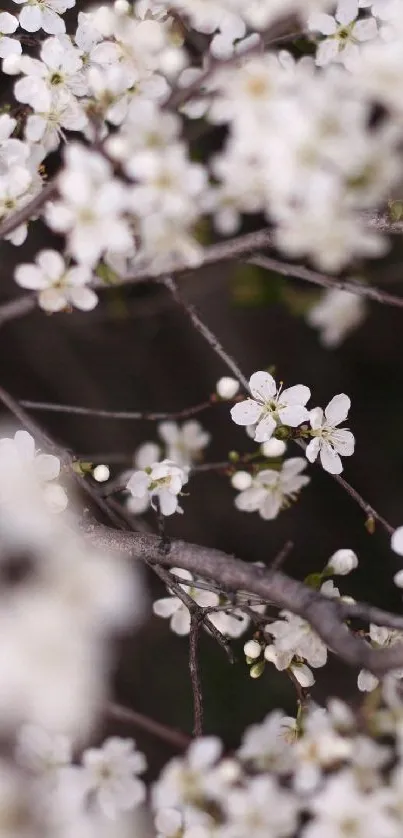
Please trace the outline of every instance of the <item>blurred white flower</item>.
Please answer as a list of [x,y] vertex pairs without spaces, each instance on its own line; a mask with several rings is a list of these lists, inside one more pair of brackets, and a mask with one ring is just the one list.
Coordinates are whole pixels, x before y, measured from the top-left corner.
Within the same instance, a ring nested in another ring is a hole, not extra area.
[[92,748],[85,751],[82,758],[83,768],[83,784],[88,794],[95,797],[96,801],[102,812],[108,818],[115,819],[120,813],[136,807],[144,801],[146,793],[145,784],[137,777],[145,771],[147,766],[145,756],[137,749],[134,740],[112,737],[105,741],[101,748]]

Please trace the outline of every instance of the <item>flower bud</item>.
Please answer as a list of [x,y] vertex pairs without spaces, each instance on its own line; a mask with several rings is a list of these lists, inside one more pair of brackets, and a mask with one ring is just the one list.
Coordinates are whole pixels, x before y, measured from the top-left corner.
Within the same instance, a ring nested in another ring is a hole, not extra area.
[[231,399],[235,396],[238,391],[240,386],[238,381],[230,376],[225,376],[220,378],[216,385],[216,391],[220,398],[225,399]]
[[271,439],[265,442],[261,446],[261,451],[264,456],[269,458],[273,457],[278,457],[282,456],[285,452],[287,447],[285,442],[274,437],[271,438]]
[[249,673],[251,678],[255,679],[259,678],[262,674],[264,670],[265,666],[265,662],[262,660],[252,666]]
[[355,553],[350,549],[338,549],[329,560],[327,565],[326,570],[336,575],[347,575],[358,566],[358,559]]
[[260,656],[261,652],[261,647],[258,641],[252,639],[248,641],[244,644],[244,652],[246,656],[252,660],[256,659]]
[[240,491],[244,491],[250,487],[252,483],[252,478],[251,474],[245,471],[237,471],[231,478],[231,483],[234,488]]

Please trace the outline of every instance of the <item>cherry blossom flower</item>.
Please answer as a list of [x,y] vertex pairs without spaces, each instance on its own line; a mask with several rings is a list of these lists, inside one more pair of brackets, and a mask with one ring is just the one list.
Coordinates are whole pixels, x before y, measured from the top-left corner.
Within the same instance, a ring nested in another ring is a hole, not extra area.
[[358,559],[355,553],[350,549],[339,549],[330,558],[326,566],[326,571],[336,575],[347,575],[358,566]]
[[63,20],[60,16],[65,13],[67,9],[74,7],[76,0],[13,0],[13,2],[24,5],[19,15],[19,23],[22,28],[29,32],[36,32],[40,29],[51,35],[57,35],[65,32],[65,24]]
[[277,710],[268,715],[261,724],[249,726],[243,734],[241,745],[237,753],[241,760],[252,764],[255,769],[262,771],[269,771],[278,774],[288,773],[292,767],[293,756],[291,746],[291,741],[288,737],[290,730],[295,727],[295,719],[285,715]]
[[320,408],[311,409],[309,416],[311,427],[310,435],[313,437],[306,448],[306,455],[309,462],[314,462],[319,454],[323,468],[331,474],[339,474],[343,469],[340,456],[350,456],[354,453],[355,441],[353,434],[347,429],[339,429],[338,427],[347,417],[351,403],[349,397],[344,394],[338,394],[330,401],[324,411]]
[[325,347],[332,348],[338,346],[352,330],[361,324],[367,313],[367,307],[363,298],[358,295],[334,288],[326,290],[316,304],[310,308],[306,318],[307,322],[320,331],[320,341]]
[[140,498],[149,497],[153,508],[157,508],[155,501],[158,500],[159,508],[163,516],[169,516],[177,512],[183,512],[178,503],[178,495],[181,491],[183,485],[187,482],[188,478],[186,471],[178,466],[174,463],[166,459],[143,471],[135,471],[131,476],[127,484],[127,488],[135,498]]
[[86,90],[79,72],[83,66],[79,51],[73,47],[68,36],[47,38],[41,47],[40,56],[41,60],[24,55],[19,60],[19,70],[25,75],[14,85],[14,94],[18,101],[28,104],[37,112],[46,111],[49,106],[49,94],[62,91],[69,93],[74,103],[74,95]]
[[86,750],[83,755],[83,783],[88,793],[95,796],[99,808],[106,817],[116,819],[117,815],[139,805],[145,798],[146,791],[144,783],[136,776],[146,771],[146,761],[144,755],[138,751],[133,740],[116,737],[112,737],[104,742],[102,748]]
[[269,835],[278,838],[293,835],[297,825],[300,806],[295,796],[281,788],[275,778],[265,775],[249,778],[244,788],[231,788],[224,802],[228,823],[221,829],[223,836],[230,838],[240,838],[245,835],[253,828],[253,838],[265,838]]
[[158,427],[158,432],[166,447],[166,458],[172,461],[183,468],[190,466],[199,459],[203,450],[208,444],[211,438],[210,434],[206,432],[198,421],[194,420],[185,421],[181,426],[174,422],[168,421],[160,423]]
[[[153,610],[156,615],[165,618],[170,619],[170,628],[176,634],[181,635],[185,635],[189,634],[191,625],[191,619],[189,610],[176,595],[173,594],[168,597],[157,600],[153,604]],[[181,588],[201,607],[211,607],[219,604],[219,598],[216,593],[201,589],[188,584],[184,584],[180,583]],[[193,582],[193,577],[190,572],[180,568],[172,568],[171,572],[187,582]],[[211,614],[209,619],[216,615]]]
[[375,838],[381,834],[385,838],[398,838],[398,826],[391,813],[386,799],[381,790],[372,792],[370,796],[360,788],[351,770],[347,769],[330,777],[325,785],[311,799],[309,809],[315,816],[313,820],[304,827],[303,832],[304,838],[317,838],[325,836],[339,836],[345,833],[346,828],[352,831],[357,838]]
[[115,253],[126,252],[132,241],[127,221],[123,217],[127,202],[125,187],[112,176],[112,168],[102,156],[78,145],[70,145],[65,151],[66,165],[59,178],[60,200],[46,205],[46,217],[48,225],[57,232],[67,234],[69,250],[78,262],[92,267],[99,259],[103,251],[111,247]]
[[375,19],[371,17],[363,20],[356,21],[358,13],[358,0],[339,0],[334,17],[327,14],[314,14],[309,21],[310,29],[318,31],[328,37],[319,44],[316,56],[316,62],[318,66],[324,66],[335,60],[341,61],[347,68],[355,63],[359,55],[358,43],[371,40],[377,36],[377,27]]
[[51,789],[56,785],[60,778],[61,770],[72,762],[72,745],[70,739],[65,735],[52,733],[42,728],[27,723],[20,730],[17,737],[16,756],[17,763],[36,777],[44,780]]
[[276,518],[282,508],[289,506],[291,501],[295,500],[301,488],[310,482],[310,478],[300,473],[306,466],[306,461],[302,458],[292,458],[285,461],[279,470],[265,469],[259,472],[251,481],[251,486],[246,487],[235,499],[235,505],[240,511],[251,512],[258,511],[260,516],[265,520],[272,520]]
[[0,498],[7,498],[21,486],[21,481],[26,473],[27,480],[31,477],[43,490],[44,496],[53,511],[62,511],[66,508],[68,501],[65,491],[57,484],[53,482],[59,477],[61,465],[59,459],[53,455],[37,452],[34,438],[26,430],[20,430],[15,433],[14,438],[0,438],[0,454],[3,470],[6,474],[5,486],[0,488]]
[[309,414],[305,406],[311,395],[309,388],[303,385],[298,385],[282,390],[281,386],[278,388],[274,379],[268,372],[260,371],[252,375],[249,382],[250,391],[253,397],[238,403],[231,410],[231,417],[236,424],[243,425],[256,425],[254,438],[256,442],[265,442],[271,438],[277,425],[281,424],[296,427],[309,418]]
[[[293,657],[297,656],[306,659],[309,665],[315,668],[324,666],[327,660],[327,648],[319,637],[305,620],[287,611],[280,612],[281,619],[267,625],[266,632],[274,637],[274,647],[275,657],[274,662],[277,669],[282,670],[288,668],[292,661]],[[267,646],[265,652],[265,658],[272,662],[271,646]]]
[[43,250],[36,256],[36,264],[20,264],[15,270],[15,280],[23,288],[38,291],[38,302],[41,308],[48,312],[57,312],[66,309],[71,305],[83,311],[93,310],[99,300],[93,289],[87,287],[92,278],[92,271],[85,266],[67,267],[63,257],[55,250]]

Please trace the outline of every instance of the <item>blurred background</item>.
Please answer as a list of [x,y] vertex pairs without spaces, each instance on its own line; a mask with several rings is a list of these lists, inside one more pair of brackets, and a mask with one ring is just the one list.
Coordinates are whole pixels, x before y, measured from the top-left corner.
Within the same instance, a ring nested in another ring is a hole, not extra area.
[[[317,333],[305,321],[304,313],[320,295],[318,288],[240,264],[222,264],[180,276],[180,289],[235,359],[247,377],[254,371],[274,366],[277,378],[289,386],[302,382],[312,389],[311,406],[324,405],[337,393],[346,392],[353,401],[348,423],[356,438],[356,453],[345,461],[345,477],[394,527],[403,523],[403,322],[401,310],[369,302],[366,320],[334,351],[321,347]],[[205,400],[214,392],[217,380],[228,371],[160,285],[144,284],[103,290],[95,312],[48,315],[38,310],[0,327],[0,384],[17,398],[116,410],[176,411]],[[388,537],[378,526],[372,535],[365,529],[365,516],[341,488],[316,465],[308,468],[312,479],[296,504],[272,522],[234,510],[235,492],[225,474],[200,474],[191,479],[183,505],[186,514],[168,519],[168,535],[219,548],[248,561],[269,563],[288,539],[295,543],[285,570],[299,579],[323,567],[334,550],[346,547],[356,551],[361,565],[350,577],[335,580],[342,592],[400,611],[401,598],[391,579],[401,562],[390,550]],[[116,699],[123,704],[191,734],[193,722],[187,639],[172,634],[166,621],[153,616],[135,636],[127,637],[120,646],[114,686]],[[295,713],[296,697],[289,679],[268,665],[260,680],[251,680],[242,650],[245,637],[233,643],[237,661],[231,666],[222,649],[203,633],[199,646],[205,708],[205,732],[219,734],[229,748],[236,745],[245,726],[261,719],[275,706]],[[156,423],[110,420],[35,412],[35,417],[57,441],[85,459],[107,462],[121,455],[122,465],[111,465],[112,477],[120,473],[143,441],[157,441]],[[230,450],[253,451],[255,444],[229,419],[229,404],[216,405],[197,417],[213,437],[205,455],[208,461],[226,460]],[[60,246],[40,222],[33,223],[24,247],[16,248],[1,241],[0,304],[23,293],[12,279],[16,261],[29,261],[40,248]],[[312,697],[320,702],[330,691],[356,702],[356,675],[331,657],[329,666],[317,672]],[[399,294],[403,248],[397,236],[387,259],[364,267],[367,279]],[[114,732],[129,732],[146,752],[152,776],[173,751],[146,733],[113,725]],[[202,157],[220,140],[219,134],[201,140],[197,152]],[[165,595],[160,581],[148,576],[152,599]],[[244,231],[261,227],[264,219],[251,219]],[[356,265],[351,273],[363,275],[363,266]],[[298,450],[290,445],[288,455],[298,456]]]

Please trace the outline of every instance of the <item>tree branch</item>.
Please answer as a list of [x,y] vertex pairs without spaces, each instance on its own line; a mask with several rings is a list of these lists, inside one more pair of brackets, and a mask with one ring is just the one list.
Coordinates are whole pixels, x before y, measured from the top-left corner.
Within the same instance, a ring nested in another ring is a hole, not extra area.
[[[116,411],[78,406],[64,405],[28,400],[20,400],[19,403],[22,407],[36,411],[40,411],[62,413],[109,419],[122,420],[136,420],[157,421],[164,420],[185,419],[196,415],[208,409],[214,404],[221,403],[213,397],[202,403],[175,411],[169,412],[147,411],[143,412],[139,411]],[[1,308],[0,310],[0,323],[1,321]]]
[[193,734],[195,738],[203,735],[203,700],[200,675],[200,671],[198,657],[198,644],[200,625],[199,619],[196,615],[192,615],[189,639],[189,668],[193,695],[194,717],[194,721]]
[[185,750],[191,742],[191,737],[184,733],[159,722],[139,712],[122,706],[118,704],[111,703],[106,706],[105,711],[106,716],[110,719],[124,724],[131,725],[147,732],[172,746],[176,749]]
[[371,299],[379,303],[396,307],[403,308],[403,297],[399,297],[380,290],[374,287],[348,280],[341,279],[318,272],[304,266],[284,262],[265,255],[256,254],[246,260],[251,264],[277,273],[287,277],[294,277],[325,288],[331,289],[336,288],[353,294]]
[[192,305],[188,304],[181,294],[176,283],[172,277],[165,276],[162,281],[175,300],[188,316],[196,329],[202,336],[246,390],[249,390],[248,381],[233,358],[224,349],[217,337],[201,319]]
[[352,604],[348,605],[336,599],[331,599],[282,573],[248,564],[221,551],[173,539],[168,553],[162,554],[160,550],[160,540],[155,536],[133,533],[117,532],[107,527],[91,522],[84,522],[83,528],[89,538],[95,545],[125,554],[131,558],[170,567],[179,566],[216,583],[224,590],[233,591],[243,590],[255,594],[265,601],[280,608],[289,610],[306,620],[321,638],[324,643],[346,663],[355,667],[365,668],[379,676],[403,666],[403,643],[383,649],[373,649],[361,638],[350,632],[344,622],[347,617],[355,616],[370,621],[382,617],[382,623],[403,629],[403,618],[361,603],[357,604],[355,612]]

